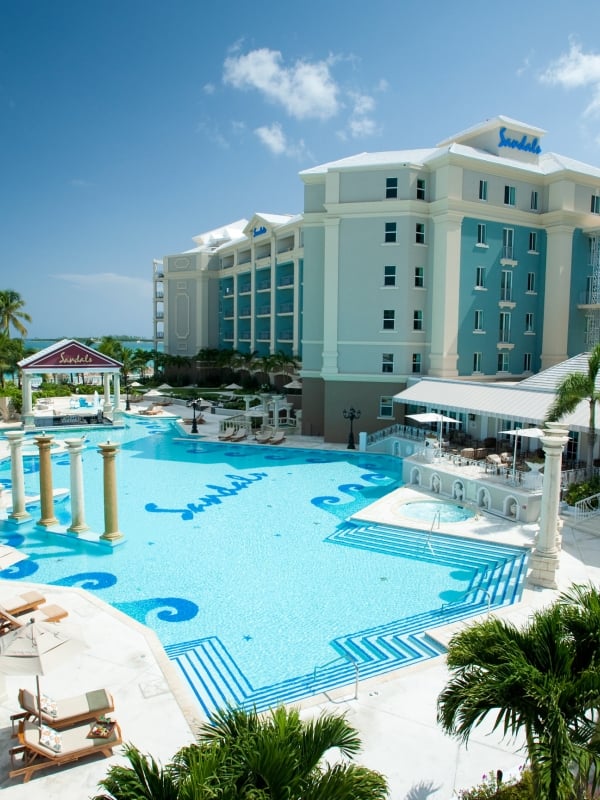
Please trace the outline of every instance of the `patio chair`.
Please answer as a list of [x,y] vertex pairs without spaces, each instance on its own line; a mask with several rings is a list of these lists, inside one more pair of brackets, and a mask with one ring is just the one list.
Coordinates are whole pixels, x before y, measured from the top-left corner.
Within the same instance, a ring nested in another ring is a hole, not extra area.
[[229,437],[229,441],[241,441],[247,437],[247,432],[245,428],[240,428],[236,431],[235,431],[231,437]]
[[[63,699],[55,700],[44,695],[41,696],[41,719],[43,723],[59,730],[66,727],[71,727],[85,721],[93,720],[106,715],[114,711],[114,700],[111,694],[105,689],[100,689]],[[18,695],[18,701],[22,711],[10,716],[13,730],[13,737],[17,735],[15,728],[16,723],[26,720],[36,722],[40,717],[36,695],[26,689],[20,689]]]
[[69,728],[59,733],[53,729],[45,726],[39,727],[28,721],[20,721],[18,734],[19,744],[9,750],[10,765],[9,778],[23,776],[23,783],[28,782],[34,772],[56,765],[60,766],[74,762],[89,756],[101,754],[106,757],[111,757],[114,748],[122,743],[121,730],[116,722],[105,738],[95,737],[91,738],[93,725],[88,723]]
[[276,445],[281,443],[285,440],[286,436],[284,431],[280,430],[272,435],[269,441],[269,444]]
[[272,435],[270,432],[266,432],[260,433],[260,432],[255,435],[255,441],[261,444],[265,444],[271,441]]
[[58,622],[68,616],[68,611],[56,604],[48,604],[39,606],[27,614],[26,618],[19,618],[11,614],[5,609],[0,606],[0,635],[24,626],[31,620],[46,622]]
[[228,427],[218,434],[218,439],[223,441],[230,440],[235,432],[235,429],[232,427]]
[[0,598],[0,608],[4,609],[13,616],[17,616],[34,610],[46,602],[46,598],[39,592],[32,590],[20,594],[5,598]]

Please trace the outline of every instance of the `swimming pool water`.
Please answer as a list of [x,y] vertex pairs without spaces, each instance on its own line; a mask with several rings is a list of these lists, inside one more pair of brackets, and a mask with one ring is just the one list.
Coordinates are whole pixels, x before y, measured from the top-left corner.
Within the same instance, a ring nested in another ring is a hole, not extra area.
[[[359,453],[234,445],[186,439],[174,424],[135,420],[122,430],[112,429],[108,436],[122,445],[117,458],[119,526],[126,539],[113,549],[38,530],[31,524],[15,527],[1,522],[1,541],[23,548],[31,557],[1,574],[4,578],[83,587],[155,630],[165,647],[215,636],[254,687],[280,682],[315,670],[338,656],[331,643],[340,636],[439,607],[447,593],[460,596],[472,583],[476,568],[456,570],[450,565],[392,556],[375,548],[340,547],[327,540],[349,516],[401,484],[401,462],[396,458]],[[102,461],[96,445],[107,438],[106,432],[86,431],[87,445],[83,458],[86,519],[92,531],[103,532]],[[69,487],[69,456],[60,453],[53,457],[53,487]],[[37,458],[25,458],[27,495],[40,492]],[[69,500],[55,504],[55,512],[62,525],[71,523]],[[0,463],[0,483],[10,483],[10,467],[7,461]]]
[[439,501],[410,501],[399,506],[399,511],[402,516],[410,520],[428,522],[432,522],[438,519],[438,514],[440,523],[448,523],[463,522],[474,517],[474,513],[469,509],[458,504]]

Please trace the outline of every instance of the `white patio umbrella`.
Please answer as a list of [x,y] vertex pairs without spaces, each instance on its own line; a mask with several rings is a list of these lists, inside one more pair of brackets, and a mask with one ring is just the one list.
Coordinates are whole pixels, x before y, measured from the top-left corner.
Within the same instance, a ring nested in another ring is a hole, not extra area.
[[172,389],[173,387],[166,383],[162,383],[158,388],[159,391],[168,391]]
[[293,380],[286,384],[285,384],[283,388],[288,389],[298,390],[302,389],[302,384],[299,380],[293,379]]
[[232,383],[224,387],[228,390],[238,390],[242,388],[242,387],[235,383]]
[[8,545],[0,545],[0,571],[4,570],[16,564],[25,559],[29,558],[28,554]]
[[514,436],[514,448],[512,470],[512,478],[514,482],[516,472],[516,464],[517,446],[519,437],[530,438],[539,438],[547,433],[543,430],[538,428],[519,428],[515,429],[509,430],[499,432],[500,434]]
[[149,398],[155,397],[159,397],[161,396],[161,392],[156,390],[157,389],[152,389],[144,393],[144,397],[151,397]]
[[41,726],[41,696],[39,676],[44,675],[66,663],[74,656],[87,647],[82,640],[71,635],[67,627],[62,624],[30,621],[0,637],[0,672],[9,675],[35,675],[39,721]]
[[408,418],[413,419],[418,422],[427,423],[435,422],[439,423],[439,435],[440,449],[442,442],[442,428],[444,423],[460,424],[460,420],[455,419],[436,412],[425,412],[405,416]]

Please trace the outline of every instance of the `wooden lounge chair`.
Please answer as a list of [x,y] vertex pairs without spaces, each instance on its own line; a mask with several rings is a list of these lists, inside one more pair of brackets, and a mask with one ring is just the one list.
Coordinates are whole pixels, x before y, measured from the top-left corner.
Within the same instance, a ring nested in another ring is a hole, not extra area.
[[235,429],[232,427],[228,427],[218,434],[218,439],[223,441],[231,439],[234,433],[235,433]]
[[231,437],[229,437],[229,441],[241,441],[247,437],[247,432],[244,428],[240,428],[236,431],[235,431]]
[[4,598],[0,598],[0,608],[4,609],[10,614],[14,616],[18,616],[29,611],[33,611],[41,605],[46,602],[45,597],[39,592],[32,590],[10,597]]
[[261,444],[265,444],[271,440],[272,436],[273,435],[269,432],[266,432],[262,433],[257,433],[255,437],[256,441]]
[[0,606],[0,635],[7,632],[24,626],[31,620],[46,622],[58,622],[68,616],[68,611],[56,604],[46,604],[39,607],[29,612],[26,617],[18,618],[11,614],[5,609]]
[[269,441],[269,444],[276,445],[282,443],[285,439],[285,432],[281,430],[274,432]]
[[116,722],[107,738],[88,738],[94,725],[89,723],[69,728],[59,733],[43,726],[41,730],[38,726],[25,720],[19,723],[19,744],[9,750],[10,765],[9,778],[23,776],[23,783],[28,782],[34,772],[56,765],[60,766],[74,762],[86,757],[100,754],[110,758],[114,747],[122,744],[121,730]]
[[[66,727],[71,727],[85,721],[93,720],[106,715],[114,711],[114,701],[112,695],[105,689],[99,689],[64,699],[54,700],[44,695],[41,696],[41,719],[44,724],[59,730]],[[24,689],[19,689],[18,701],[22,711],[11,716],[13,731],[13,736],[18,735],[15,729],[16,723],[23,720],[36,721],[40,719],[37,698],[32,692]]]

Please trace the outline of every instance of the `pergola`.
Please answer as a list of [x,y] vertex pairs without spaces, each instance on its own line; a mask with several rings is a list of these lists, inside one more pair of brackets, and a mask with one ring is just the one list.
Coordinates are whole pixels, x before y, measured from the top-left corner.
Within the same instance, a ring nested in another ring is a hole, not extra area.
[[104,414],[110,414],[113,410],[111,403],[111,378],[113,383],[114,409],[118,411],[120,403],[120,377],[121,363],[75,340],[64,339],[19,362],[18,365],[22,374],[22,416],[25,427],[32,426],[34,421],[32,398],[32,379],[35,375],[46,374],[101,374],[103,378],[104,402]]

